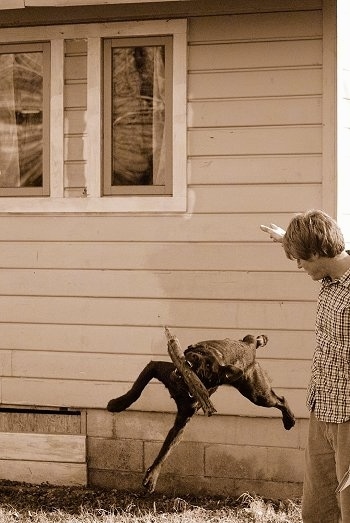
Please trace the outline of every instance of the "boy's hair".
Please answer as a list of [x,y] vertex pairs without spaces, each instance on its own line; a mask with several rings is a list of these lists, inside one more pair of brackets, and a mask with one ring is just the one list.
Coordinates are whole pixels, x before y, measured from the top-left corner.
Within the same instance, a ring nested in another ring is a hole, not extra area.
[[343,235],[336,221],[324,212],[319,210],[310,210],[306,212],[298,214],[292,219],[283,238],[283,245],[286,255],[290,259],[297,259],[308,260],[315,255],[332,258],[341,253],[345,248],[345,244]]

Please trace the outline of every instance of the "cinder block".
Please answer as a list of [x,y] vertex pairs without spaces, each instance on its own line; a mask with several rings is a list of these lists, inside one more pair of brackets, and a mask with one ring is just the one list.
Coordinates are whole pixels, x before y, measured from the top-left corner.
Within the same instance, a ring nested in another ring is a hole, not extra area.
[[89,485],[93,487],[99,487],[111,489],[115,489],[119,491],[136,492],[145,491],[142,485],[143,473],[114,471],[104,470],[99,470],[91,469],[89,472]]
[[127,412],[115,413],[113,416],[113,425],[114,423],[113,434],[118,438],[128,438],[146,440],[151,440],[155,441],[164,440],[168,432],[174,423],[175,418],[175,414],[133,411],[125,411]]
[[216,415],[209,418],[201,414],[195,415],[187,426],[184,435],[184,440],[209,443],[219,443],[234,444],[236,437],[236,417]]
[[[160,474],[157,484],[157,493],[174,496],[181,496],[189,493],[199,496],[218,496],[237,497],[245,493],[254,494],[271,499],[287,499],[300,498],[302,494],[302,483],[278,482],[263,480],[223,478],[218,478],[198,476],[180,476],[173,474]],[[143,491],[141,478],[140,483],[135,485],[136,491]],[[124,480],[132,483],[135,478],[130,477]]]
[[[186,495],[190,493],[195,496],[220,496],[237,497],[245,493],[254,494],[271,499],[291,499],[300,498],[302,494],[302,483],[277,482],[271,481],[237,479],[227,478],[218,478],[191,476],[179,476],[168,474],[160,474],[157,484],[157,493],[173,496],[177,496]],[[110,471],[91,470],[89,476],[89,485],[92,486],[108,488],[131,492],[140,493],[145,492],[142,484],[143,474],[128,472],[117,473]]]
[[270,499],[294,499],[302,497],[302,491],[303,487],[302,483],[279,482],[260,480],[236,480],[236,496],[246,493],[253,494]]
[[304,466],[304,450],[298,449],[290,449],[268,448],[268,475],[269,479],[274,481],[295,482],[303,482]]
[[[204,474],[204,445],[199,443],[186,442],[182,441],[173,451],[162,467],[162,473],[167,474],[174,473],[178,476],[186,475],[203,476]],[[145,442],[145,469],[147,469],[153,462],[161,447],[162,442]]]
[[[272,446],[290,448],[304,447],[307,429],[307,420],[297,420],[295,427],[289,431],[285,430],[281,420],[277,418],[259,418],[235,416],[226,416],[216,415],[209,418],[200,414],[194,416],[186,428],[184,434],[183,441],[258,446]],[[130,411],[112,414],[104,410],[92,409],[87,412],[87,434],[91,436],[104,437],[114,437],[124,439],[136,439],[152,441],[164,440],[168,432],[173,425],[176,416],[171,413],[165,413]]]
[[257,479],[264,478],[268,479],[267,474],[267,448],[263,447],[249,447],[230,445],[210,445],[205,448],[205,476],[229,478],[246,478]]
[[205,496],[210,495],[211,491],[215,493],[216,496],[221,495],[226,496],[235,495],[235,487],[236,485],[235,480],[229,479],[224,479],[225,483],[226,491],[223,487],[221,480],[217,481],[217,478],[211,478],[203,476],[181,476],[174,474],[161,474],[158,479],[157,486],[157,492],[164,494],[175,496],[185,495],[189,493],[196,496]]
[[[216,415],[208,418],[200,413],[193,418],[186,428],[183,439],[165,462],[158,480],[157,491],[172,495],[180,495],[190,492],[196,495],[220,495],[237,496],[245,492],[254,492],[265,497],[297,497],[301,495],[302,487],[304,449],[307,434],[308,420],[297,420],[296,426],[290,431],[285,431],[280,418],[258,418]],[[168,432],[174,423],[174,413],[130,411],[112,414],[103,409],[95,410],[88,410],[87,420],[89,467],[89,484],[138,492],[143,492],[142,482],[145,470],[150,466],[158,453]]]
[[236,417],[232,421],[235,425],[235,445],[241,445],[271,447],[298,448],[299,444],[299,421],[297,421],[295,426],[289,431],[285,430],[281,419],[277,418],[262,418]]
[[282,419],[276,418],[261,418],[234,416],[226,416],[216,415],[209,418],[202,415],[196,415],[186,428],[184,439],[191,441],[204,441],[207,443],[217,443],[239,445],[264,446],[270,446],[298,448],[300,440],[299,433],[299,420],[293,429],[286,431],[283,426]]
[[174,414],[150,412],[132,411],[126,411],[118,413],[111,413],[106,410],[96,409],[89,409],[87,415],[87,434],[96,437],[113,437],[122,439],[159,440],[164,439],[174,422],[175,418]]
[[11,376],[12,374],[12,365],[11,361],[12,357],[12,351],[2,349],[0,352],[0,368],[1,376]]
[[88,458],[89,468],[94,469],[102,469],[120,471],[143,471],[143,445],[141,441],[135,440],[120,440],[89,437],[88,440]]
[[113,415],[106,410],[98,409],[87,409],[87,435],[95,437],[105,437],[109,438],[114,435],[113,424]]

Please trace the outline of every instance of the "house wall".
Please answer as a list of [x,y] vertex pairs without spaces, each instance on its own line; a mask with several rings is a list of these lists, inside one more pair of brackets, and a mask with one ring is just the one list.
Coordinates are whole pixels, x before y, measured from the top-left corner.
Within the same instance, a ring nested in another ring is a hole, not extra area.
[[338,204],[337,211],[337,218],[344,234],[348,250],[350,247],[350,227],[348,197],[350,185],[349,174],[349,150],[348,146],[350,135],[350,60],[347,50],[350,44],[350,35],[347,29],[350,19],[350,7],[347,1],[342,0],[338,0],[337,5],[337,61],[338,65],[337,70],[337,170],[338,174],[337,193]]
[[[173,420],[174,405],[160,383],[150,383],[141,398],[126,413],[111,415],[104,410],[108,400],[125,392],[149,359],[168,359],[163,326],[168,325],[184,347],[194,341],[266,333],[270,340],[267,347],[258,351],[258,359],[269,374],[276,391],[285,396],[298,419],[295,429],[285,432],[277,412],[256,407],[227,386],[218,391],[212,399],[219,414],[209,419],[198,415],[159,478],[158,491],[236,495],[248,490],[273,497],[300,495],[307,414],[304,401],[314,343],[313,326],[317,286],[284,257],[283,251],[259,230],[259,224],[273,222],[286,227],[293,213],[324,206],[324,191],[322,127],[324,123],[323,21],[321,0],[272,2],[222,2],[215,10],[212,3],[174,2],[156,13],[152,7],[108,6],[105,12],[116,19],[170,16],[188,16],[188,204],[187,213],[90,215],[1,215],[0,247],[1,363],[1,400],[4,405],[72,407],[87,410],[89,483],[137,490],[141,488],[142,478]],[[86,158],[84,116],[86,109],[86,50],[84,40],[66,43],[65,112],[65,153],[66,195],[80,196]],[[72,19],[80,18],[75,8]],[[99,7],[99,22],[104,9]]]

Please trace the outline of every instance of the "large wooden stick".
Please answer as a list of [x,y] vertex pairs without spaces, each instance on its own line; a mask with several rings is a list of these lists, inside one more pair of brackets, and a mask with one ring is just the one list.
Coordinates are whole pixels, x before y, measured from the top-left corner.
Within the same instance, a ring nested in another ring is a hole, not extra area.
[[174,364],[180,373],[188,387],[192,395],[199,403],[205,415],[210,416],[216,411],[209,397],[208,391],[199,378],[191,369],[187,361],[186,360],[177,337],[171,333],[169,329],[165,326],[165,332],[168,342],[168,352]]

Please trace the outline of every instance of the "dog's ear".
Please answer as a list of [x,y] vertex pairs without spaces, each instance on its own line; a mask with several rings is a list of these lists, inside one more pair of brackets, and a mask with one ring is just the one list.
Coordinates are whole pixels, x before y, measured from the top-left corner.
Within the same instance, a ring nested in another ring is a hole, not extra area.
[[252,335],[248,334],[242,340],[243,342],[248,344],[249,345],[253,345],[256,349],[259,347],[263,347],[267,344],[268,340],[267,336],[263,334],[256,337]]
[[243,376],[243,370],[237,366],[235,365],[225,365],[221,367],[223,375],[224,375],[225,379],[225,381],[229,382],[233,382],[237,380]]
[[256,339],[254,335],[248,334],[240,341],[244,341],[243,342],[249,345],[254,345],[256,348]]

